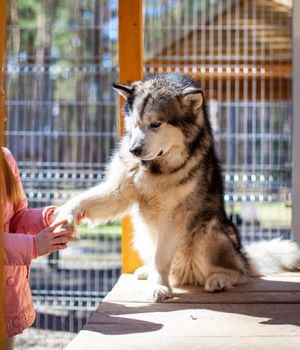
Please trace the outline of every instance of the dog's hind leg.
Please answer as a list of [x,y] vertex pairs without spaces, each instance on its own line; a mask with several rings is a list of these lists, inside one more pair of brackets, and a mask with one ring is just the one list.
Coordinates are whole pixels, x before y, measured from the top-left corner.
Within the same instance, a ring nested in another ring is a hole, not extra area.
[[247,280],[247,261],[240,251],[236,248],[228,236],[219,230],[220,227],[217,221],[212,221],[200,232],[195,235],[193,241],[192,254],[193,266],[199,268],[205,280],[204,283],[204,289],[208,292],[213,292],[220,291],[231,288],[232,286],[240,284]]
[[210,292],[214,292],[221,291],[232,288],[235,285],[242,284],[245,280],[245,276],[239,271],[232,269],[224,269],[217,267],[219,268],[213,268],[212,270],[213,272],[206,278],[204,287],[205,291]]

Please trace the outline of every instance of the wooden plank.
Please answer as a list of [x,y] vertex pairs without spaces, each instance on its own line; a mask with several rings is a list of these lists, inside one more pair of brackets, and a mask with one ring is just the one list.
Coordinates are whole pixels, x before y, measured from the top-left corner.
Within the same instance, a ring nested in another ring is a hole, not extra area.
[[255,279],[250,283],[235,288],[225,293],[212,294],[204,293],[202,288],[189,286],[175,289],[178,299],[171,299],[163,303],[154,303],[144,302],[144,295],[148,286],[147,281],[137,281],[133,275],[122,275],[118,282],[78,336],[70,343],[67,349],[72,350],[81,349],[85,347],[89,349],[97,349],[100,343],[102,348],[117,349],[129,349],[133,347],[143,350],[152,349],[156,347],[160,349],[187,349],[194,350],[202,348],[217,349],[230,349],[293,350],[299,348],[300,334],[300,273],[287,273],[260,279]]
[[169,335],[173,334],[179,336],[189,335],[202,337],[207,336],[230,336],[234,337],[243,336],[269,336],[273,335],[290,336],[296,335],[300,336],[300,319],[299,308],[297,309],[292,305],[276,304],[278,305],[257,305],[254,309],[252,305],[242,304],[230,305],[192,304],[162,304],[110,303],[104,302],[100,312],[95,312],[84,329],[100,332],[104,334],[121,334],[134,333],[157,332],[161,335]]
[[166,349],[170,347],[174,349],[184,349],[189,339],[193,339],[190,349],[199,349],[199,344],[206,343],[206,339],[210,339],[212,346],[220,345],[223,340],[229,348],[234,349],[240,339],[247,339],[244,345],[250,349],[255,343],[258,349],[268,349],[267,345],[261,343],[261,339],[276,337],[277,343],[271,343],[274,349],[297,349],[296,345],[300,338],[300,330],[299,309],[295,309],[294,305],[245,305],[241,304],[233,305],[182,304],[178,305],[170,304],[138,304],[134,303],[116,304],[104,302],[100,312],[96,312],[74,342],[74,346],[67,349],[77,349],[79,345],[85,344],[91,346],[96,343],[109,346],[110,349],[116,349],[120,346],[123,350],[131,347],[131,340],[135,340],[137,349],[150,349],[160,344],[159,349]]
[[173,335],[167,336],[156,336],[154,337],[152,333],[132,334],[113,336],[102,335],[101,333],[86,330],[80,332],[79,336],[74,339],[67,347],[66,350],[80,350],[84,349],[95,350],[103,349],[118,350],[129,350],[133,349],[144,350],[163,349],[182,350],[186,349],[191,350],[209,349],[210,350],[262,350],[299,350],[300,337],[296,336],[282,337],[282,336],[260,337],[245,337],[241,336],[237,337],[203,337],[179,336]]
[[[228,303],[232,304],[243,303],[247,304],[262,303],[282,303],[287,304],[296,303],[300,303],[300,273],[292,275],[282,275],[259,279],[253,279],[248,283],[235,287],[227,291],[220,293],[208,293],[203,290],[203,287],[190,286],[186,286],[178,288],[173,288],[173,298],[164,302],[167,303],[208,303],[212,304],[219,303],[224,304]],[[149,302],[149,285],[147,281],[136,280],[135,276],[123,274],[114,288],[106,297],[106,301],[111,302],[131,302],[140,303]]]
[[[233,292],[211,293],[201,292],[193,294],[188,292],[184,293],[174,293],[172,299],[168,299],[163,303],[189,303],[193,304],[196,303],[219,304],[255,304],[280,303],[287,304],[300,303],[300,292],[279,292],[257,292],[253,293],[237,292]],[[113,295],[108,299],[115,302],[123,302],[125,297],[127,301],[138,303],[149,302],[149,296],[146,291],[142,291],[137,302],[135,297],[131,295],[119,296]],[[300,305],[298,310],[300,313]]]
[[[143,79],[143,59],[142,55],[143,49],[142,22],[142,0],[119,0],[118,4],[119,18],[119,79],[122,83],[126,83]],[[123,272],[132,273],[141,263],[138,254],[132,249],[132,229],[130,220],[127,216],[122,222],[122,262]],[[120,132],[123,133],[124,129],[124,124],[122,116],[120,111]],[[124,101],[120,96],[119,104],[121,107]]]

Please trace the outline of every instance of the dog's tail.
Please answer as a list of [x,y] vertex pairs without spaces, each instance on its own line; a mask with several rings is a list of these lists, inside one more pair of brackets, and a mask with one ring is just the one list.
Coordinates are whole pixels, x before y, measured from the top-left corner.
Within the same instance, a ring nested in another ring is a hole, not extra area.
[[255,242],[245,246],[244,251],[249,263],[250,275],[254,277],[270,275],[286,271],[300,271],[300,250],[297,243],[288,240],[275,239],[268,241]]

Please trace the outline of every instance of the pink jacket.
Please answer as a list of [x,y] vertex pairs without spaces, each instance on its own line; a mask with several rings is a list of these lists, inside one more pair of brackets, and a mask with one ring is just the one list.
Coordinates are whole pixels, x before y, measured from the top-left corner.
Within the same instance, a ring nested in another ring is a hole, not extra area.
[[14,211],[13,204],[6,198],[4,198],[4,237],[3,241],[4,253],[5,305],[6,325],[6,335],[10,337],[20,333],[33,324],[35,317],[35,312],[32,300],[29,282],[29,267],[31,260],[37,257],[35,238],[34,236],[46,227],[48,223],[48,217],[54,207],[32,209],[28,209],[28,204],[21,182],[17,165],[12,155],[8,149],[3,148],[5,157],[15,176],[19,184],[22,195],[22,200],[17,209]]

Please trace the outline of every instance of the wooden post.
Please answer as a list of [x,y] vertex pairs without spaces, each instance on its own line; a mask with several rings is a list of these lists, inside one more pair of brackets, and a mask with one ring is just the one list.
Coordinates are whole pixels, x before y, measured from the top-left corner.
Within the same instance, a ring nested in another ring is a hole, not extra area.
[[297,241],[300,245],[300,155],[299,151],[300,147],[300,101],[299,97],[300,85],[300,0],[294,0],[293,3],[293,70],[292,78],[293,90],[293,139],[293,155],[292,174],[293,178],[292,185],[292,223],[293,239]]
[[[5,322],[4,313],[4,287],[3,264],[3,258],[2,243],[1,241],[3,233],[3,205],[2,200],[0,200],[0,349],[3,344],[1,340],[4,339]],[[6,35],[6,0],[0,0],[0,89],[4,86],[4,73],[5,57]],[[0,152],[2,152],[3,139],[4,121],[4,94],[0,91]],[[3,191],[5,190],[3,174],[1,170],[3,168],[1,163],[0,166],[0,199],[3,198]],[[4,159],[0,155],[0,163]]]
[[[123,83],[127,83],[143,79],[143,46],[142,23],[142,0],[119,0],[118,4],[119,18],[119,81]],[[141,263],[137,253],[132,249],[132,225],[129,217],[122,220],[122,267],[124,273],[132,273]],[[124,129],[124,124],[121,111],[124,101],[121,96],[119,101],[120,111],[120,132],[123,133]]]

